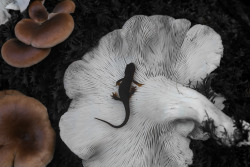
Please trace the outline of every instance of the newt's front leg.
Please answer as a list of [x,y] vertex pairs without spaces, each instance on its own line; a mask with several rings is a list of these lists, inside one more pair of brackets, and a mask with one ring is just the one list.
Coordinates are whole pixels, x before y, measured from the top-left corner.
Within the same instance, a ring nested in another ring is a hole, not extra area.
[[134,80],[133,79],[133,83],[140,87],[143,85],[145,84],[141,84]]
[[123,79],[124,78],[120,79],[116,82],[116,86],[120,85]]

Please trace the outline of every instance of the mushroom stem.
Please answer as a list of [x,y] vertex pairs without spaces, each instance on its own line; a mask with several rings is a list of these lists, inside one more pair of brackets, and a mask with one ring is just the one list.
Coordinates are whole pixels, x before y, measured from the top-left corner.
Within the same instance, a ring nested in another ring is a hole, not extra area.
[[[223,141],[227,145],[231,145],[236,128],[234,127],[234,123],[232,119],[221,111],[211,102],[204,96],[196,91],[190,88],[188,88],[165,78],[159,77],[155,77],[157,78],[152,78],[145,82],[143,86],[138,89],[134,96],[136,99],[140,99],[133,104],[135,110],[140,110],[145,113],[150,117],[157,122],[166,122],[174,120],[193,120],[203,126],[206,121],[213,120],[214,126],[216,127],[215,131],[215,135]],[[149,92],[152,90],[159,90],[159,92]],[[145,108],[145,104],[153,104],[155,105],[150,105]],[[163,107],[163,110],[158,110]],[[161,115],[159,118],[159,113]]]

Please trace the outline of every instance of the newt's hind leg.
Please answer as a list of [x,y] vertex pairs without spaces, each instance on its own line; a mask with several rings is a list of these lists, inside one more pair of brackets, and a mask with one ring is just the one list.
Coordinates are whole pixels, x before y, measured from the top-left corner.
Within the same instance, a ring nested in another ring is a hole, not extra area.
[[132,86],[130,90],[130,98],[136,91],[136,87],[134,86]]
[[145,84],[141,84],[134,80],[133,79],[133,83],[140,87],[143,85]]
[[114,91],[111,96],[114,100],[121,100],[118,96],[117,92],[114,93]]

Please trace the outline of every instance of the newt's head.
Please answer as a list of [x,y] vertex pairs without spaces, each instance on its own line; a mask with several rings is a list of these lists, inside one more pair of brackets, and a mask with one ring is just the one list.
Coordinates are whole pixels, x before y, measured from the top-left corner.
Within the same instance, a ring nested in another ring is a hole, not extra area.
[[127,64],[125,71],[125,75],[133,75],[135,71],[135,64],[133,63],[129,63],[131,64]]

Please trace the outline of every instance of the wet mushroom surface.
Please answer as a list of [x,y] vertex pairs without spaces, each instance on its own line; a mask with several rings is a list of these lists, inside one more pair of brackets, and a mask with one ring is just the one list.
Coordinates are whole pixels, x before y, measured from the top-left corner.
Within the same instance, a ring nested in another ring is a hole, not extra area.
[[55,133],[52,127],[48,118],[47,110],[44,105],[35,99],[24,95],[17,91],[9,90],[0,93],[0,143],[1,147],[0,152],[0,164],[5,167],[18,166],[35,167],[33,166],[41,167],[45,166],[53,159],[55,144]]
[[7,63],[12,66],[20,68],[27,67],[29,67],[40,62],[41,61],[49,55],[51,49],[49,48],[42,49],[33,47],[29,45],[27,45],[18,40],[14,38],[5,42],[1,50],[2,57],[5,61]]
[[[249,95],[250,86],[249,82],[250,60],[249,56],[250,51],[249,46],[249,27],[246,20],[243,16],[249,17],[249,4],[243,1],[228,0],[227,4],[237,4],[237,9],[218,0],[198,1],[193,0],[187,1],[171,1],[167,2],[159,1],[149,1],[146,3],[143,1],[115,1],[105,2],[100,0],[94,1],[75,1],[76,7],[73,17],[75,22],[75,27],[72,33],[66,41],[54,47],[51,51],[50,55],[43,61],[29,68],[23,69],[14,68],[10,66],[0,57],[0,86],[1,90],[10,89],[16,89],[27,95],[35,98],[42,102],[47,108],[49,117],[51,124],[57,135],[57,142],[54,157],[48,167],[54,167],[58,166],[63,167],[82,167],[81,159],[69,150],[59,136],[59,129],[58,124],[61,117],[68,109],[71,100],[66,96],[63,84],[63,78],[65,71],[71,63],[82,58],[82,56],[98,44],[101,37],[110,32],[116,29],[120,29],[127,20],[133,16],[141,14],[146,15],[167,15],[177,19],[184,18],[189,20],[194,24],[201,24],[206,25],[212,28],[221,36],[224,49],[223,57],[219,67],[212,73],[213,75],[204,80],[204,82],[196,87],[197,91],[209,98],[214,94],[210,92],[209,85],[217,93],[222,94],[225,99],[223,112],[230,116],[248,121],[250,120],[249,113],[250,104]],[[229,166],[227,167],[249,166],[249,147],[225,147],[217,144],[216,140],[210,139],[204,142],[202,141],[191,141],[190,146],[194,154],[193,165],[189,166],[201,167],[206,166],[210,167]],[[23,13],[10,10],[11,17],[7,23],[0,26],[0,48],[9,38],[15,38],[14,29],[17,22],[21,20],[24,16],[28,17],[28,10]],[[53,0],[44,2],[46,9],[51,13],[59,0]]]

